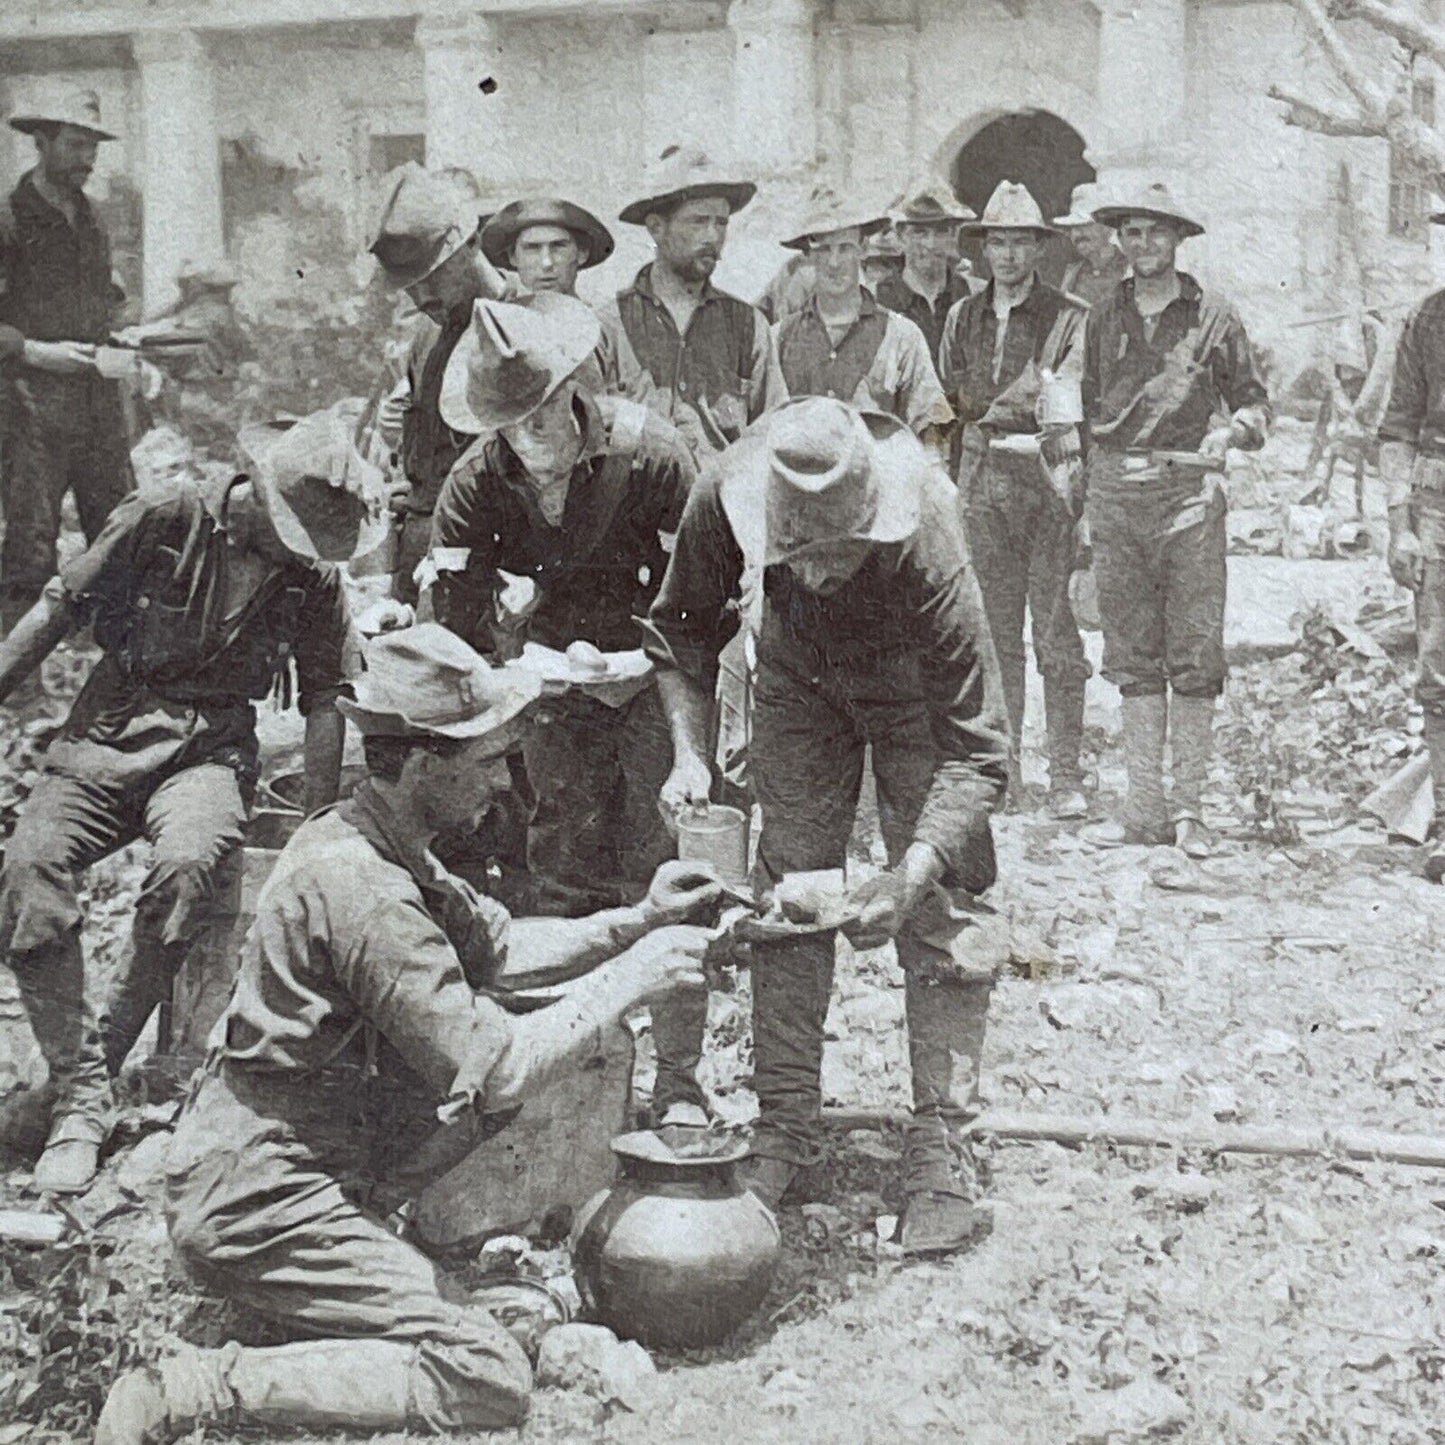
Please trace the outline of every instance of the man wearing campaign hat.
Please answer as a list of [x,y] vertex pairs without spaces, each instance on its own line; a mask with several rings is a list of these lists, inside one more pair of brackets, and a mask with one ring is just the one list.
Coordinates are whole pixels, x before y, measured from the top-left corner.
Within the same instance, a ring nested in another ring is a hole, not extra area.
[[99,375],[95,349],[110,338],[123,299],[113,279],[109,241],[84,192],[101,143],[115,139],[104,127],[96,93],[65,88],[43,103],[9,118],[10,127],[34,138],[38,164],[22,177],[0,210],[0,410],[4,415],[4,436],[0,451],[0,501],[6,522],[0,555],[0,623],[11,629],[39,596],[56,563],[55,550],[64,495],[72,491],[86,540],[94,542],[110,512],[134,485],[120,384]]
[[[575,297],[579,271],[602,264],[614,251],[614,238],[600,220],[587,210],[562,198],[512,202],[490,218],[481,233],[481,244],[486,255],[496,266],[512,269],[523,292],[552,292]],[[594,358],[585,369],[585,378],[592,392],[640,397],[645,390],[641,368],[615,312],[598,313],[603,332]]]
[[[293,658],[299,706],[306,718],[307,808],[322,806],[337,793],[343,725],[334,705],[354,671],[354,643],[337,563],[373,549],[386,532],[380,476],[353,452],[353,413],[337,409],[288,426],[254,428],[240,437],[252,471],[216,484],[166,482],[126,499],[88,550],[66,564],[0,646],[0,701],[68,634],[89,625],[103,653],[46,756],[46,767],[7,842],[0,882],[0,953],[14,970],[56,1091],[50,1141],[35,1173],[38,1188],[75,1193],[89,1184],[107,1128],[109,1086],[199,936],[214,921],[259,773],[254,702],[270,694],[291,698]],[[142,835],[155,853],[136,905],[132,940],[93,1016],[95,985],[84,960],[76,879],[86,868]],[[328,480],[350,470],[346,486]]]
[[934,176],[909,187],[893,206],[891,218],[906,259],[902,275],[880,283],[876,293],[878,303],[916,323],[927,338],[931,355],[937,360],[944,323],[950,308],[971,292],[966,280],[954,273],[955,245],[960,224],[975,218],[975,213],[957,200],[949,186]]
[[1078,414],[1041,432],[1040,405],[1043,388],[1071,378],[1076,401],[1082,354],[1083,305],[1043,281],[1038,266],[1051,231],[1031,193],[1021,184],[1005,180],[997,187],[979,221],[967,223],[964,231],[981,237],[992,277],[985,290],[954,305],[947,319],[939,358],[944,383],[964,426],[958,451],[960,503],[998,659],[1013,739],[1013,781],[1021,799],[1020,758],[1026,694],[1025,613],[1031,617],[1035,653],[1044,688],[1050,774],[1049,808],[1054,816],[1070,820],[1087,814],[1080,769],[1085,684],[1090,670],[1067,592],[1075,558],[1075,531],[1083,494],[1068,484],[1079,463]]
[[[626,1012],[690,990],[704,997],[701,959],[711,934],[683,921],[717,905],[717,881],[693,864],[665,864],[642,903],[575,921],[517,919],[443,870],[430,850],[440,831],[472,825],[509,780],[506,757],[523,739],[541,684],[515,665],[493,668],[446,628],[423,624],[377,638],[344,712],[362,734],[368,776],[350,799],[305,821],[277,860],[241,953],[237,986],[213,1035],[210,1059],[181,1115],[167,1155],[167,1220],[176,1251],[217,1293],[282,1327],[295,1342],[266,1348],[179,1349],[115,1382],[97,1425],[96,1445],[158,1445],[207,1422],[296,1433],[469,1431],[518,1425],[528,1408],[532,1374],[524,1345],[488,1311],[489,1290],[441,1292],[436,1266],[394,1226],[402,1207],[561,1076],[593,1066]],[[517,988],[562,984],[553,1003],[526,1013],[502,1005]],[[537,1330],[517,1332],[535,1348]]]
[[452,430],[441,417],[438,404],[442,378],[454,346],[470,325],[472,304],[480,297],[498,297],[514,290],[488,258],[481,245],[481,223],[475,195],[455,180],[410,162],[398,170],[370,248],[386,284],[406,294],[424,318],[413,329],[399,381],[384,404],[382,434],[395,451],[411,490],[404,500],[393,574],[393,594],[407,603],[416,599],[415,570],[427,550],[436,499],[452,465],[475,438]]
[[865,240],[888,226],[886,217],[846,203],[828,188],[814,191],[802,232],[782,243],[786,248],[810,256],[814,270],[813,295],[796,311],[782,319],[775,332],[780,364],[791,397],[826,396],[843,399],[860,407],[893,415],[946,452],[945,432],[953,418],[923,333],[907,318],[883,309],[861,283],[861,265]]
[[[1122,818],[1085,832],[1099,846],[1175,844],[1192,857],[1208,857],[1214,842],[1202,815],[1202,796],[1213,754],[1213,714],[1225,679],[1226,497],[1223,476],[1229,450],[1261,448],[1272,415],[1261,369],[1235,308],[1175,265],[1178,246],[1204,230],[1157,182],[1096,207],[1094,217],[1117,235],[1132,272],[1087,318],[1082,397],[1091,442],[1087,507],[1105,646],[1104,674],[1121,689],[1128,797]],[[1171,757],[1172,797],[1166,799],[1163,766],[1166,741]]]
[[[694,487],[646,633],[672,730],[675,762],[661,798],[673,812],[708,801],[707,710],[721,650],[738,627],[736,596],[745,565],[762,568],[764,603],[758,639],[752,771],[763,820],[757,865],[766,886],[800,870],[843,869],[858,802],[865,750],[870,748],[890,869],[852,886],[839,911],[842,930],[861,948],[895,940],[904,972],[914,1108],[905,1158],[903,1248],[914,1253],[942,1252],[966,1245],[984,1226],[963,1127],[973,1110],[992,974],[1007,953],[1002,923],[978,899],[996,877],[990,817],[1005,792],[1008,756],[1006,719],[982,606],[967,558],[954,491],[941,467],[902,423],[826,397],[795,400],[753,428]],[[822,1043],[832,980],[835,934],[818,929],[760,950],[753,971],[754,1087],[760,1106],[749,1179],[755,1194],[775,1209],[797,1171],[819,1157]]]
[[[504,654],[529,641],[561,653],[578,642],[608,655],[635,652],[641,640],[637,623],[656,594],[695,468],[681,435],[662,418],[625,399],[593,395],[583,373],[598,344],[599,322],[582,301],[545,292],[526,305],[478,301],[471,328],[457,344],[443,381],[440,409],[450,427],[484,436],[454,467],[437,503],[421,608],[479,648]],[[674,850],[655,800],[670,763],[667,733],[650,670],[618,677],[578,678],[565,694],[549,700],[521,750],[535,805],[527,833],[526,857],[537,908],[571,915],[640,895],[656,866]],[[660,1060],[653,1105],[661,1118],[674,1106],[700,1112],[705,1100],[694,1074],[702,1016],[674,1049],[671,1016],[663,1009],[654,1020]],[[521,608],[506,608],[503,595],[507,577],[530,594]]]
[[699,149],[670,146],[659,159],[650,194],[622,208],[620,220],[647,228],[656,256],[616,298],[616,315],[653,389],[648,403],[680,428],[699,458],[728,446],[755,419],[787,399],[767,318],[757,308],[712,286],[711,277],[721,255],[731,216],[751,202],[757,186],[725,175]]
[[1118,244],[1114,231],[1094,218],[1093,207],[1101,201],[1096,183],[1090,183],[1074,188],[1069,212],[1053,221],[1055,229],[1065,234],[1073,246],[1077,259],[1068,265],[1061,282],[1061,289],[1092,307],[1107,299],[1128,273],[1128,262]]

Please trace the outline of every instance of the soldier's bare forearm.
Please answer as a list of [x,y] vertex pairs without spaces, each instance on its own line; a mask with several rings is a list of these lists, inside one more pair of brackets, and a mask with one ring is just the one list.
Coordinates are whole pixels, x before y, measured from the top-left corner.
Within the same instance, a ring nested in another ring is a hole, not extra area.
[[506,962],[496,980],[504,988],[545,987],[585,976],[600,964],[625,950],[648,932],[648,925],[639,907],[626,907],[602,911],[583,918],[536,917],[512,919]]
[[710,700],[701,687],[682,671],[671,667],[658,669],[657,684],[672,737],[675,757],[690,756],[705,760],[707,756],[711,706]]
[[56,596],[53,583],[20,620],[0,645],[0,703],[44,660],[71,628],[70,608],[63,596]]

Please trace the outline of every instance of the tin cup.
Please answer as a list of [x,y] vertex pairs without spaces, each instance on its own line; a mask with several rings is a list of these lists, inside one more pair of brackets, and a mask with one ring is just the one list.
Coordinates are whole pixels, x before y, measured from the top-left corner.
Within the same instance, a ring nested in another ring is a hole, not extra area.
[[710,863],[725,882],[739,888],[747,887],[749,872],[749,819],[740,809],[724,805],[708,804],[697,808],[685,809],[678,817],[678,859],[685,861]]
[[1077,378],[1060,376],[1046,372],[1042,374],[1036,409],[1036,419],[1041,426],[1074,426],[1083,421],[1081,385]]

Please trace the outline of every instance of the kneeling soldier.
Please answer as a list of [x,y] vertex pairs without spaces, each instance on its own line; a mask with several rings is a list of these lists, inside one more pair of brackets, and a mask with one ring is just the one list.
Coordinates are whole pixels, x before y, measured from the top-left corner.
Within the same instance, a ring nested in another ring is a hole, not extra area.
[[[225,1295],[306,1338],[267,1349],[184,1350],[116,1382],[98,1425],[96,1445],[154,1445],[210,1420],[317,1431],[443,1431],[514,1426],[526,1413],[532,1378],[525,1352],[483,1306],[443,1300],[432,1263],[382,1221],[467,1154],[488,1130],[484,1114],[513,1109],[597,1053],[601,1037],[627,1009],[702,984],[700,961],[709,934],[701,928],[658,928],[716,900],[716,886],[690,865],[666,864],[643,904],[578,920],[516,920],[445,872],[429,849],[440,830],[472,826],[509,778],[506,756],[518,747],[540,684],[514,667],[490,668],[467,644],[432,623],[379,638],[345,711],[363,733],[369,777],[351,799],[308,820],[283,852],[261,895],[231,1002],[213,1034],[211,1060],[179,1123],[167,1157],[168,1225],[181,1256]],[[507,1014],[486,990],[505,990],[518,972],[534,983],[575,980],[556,1003],[524,1015]]]

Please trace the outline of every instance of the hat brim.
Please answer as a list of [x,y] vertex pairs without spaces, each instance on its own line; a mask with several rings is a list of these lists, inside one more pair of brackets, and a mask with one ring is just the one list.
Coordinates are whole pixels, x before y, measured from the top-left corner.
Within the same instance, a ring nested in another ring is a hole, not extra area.
[[[602,339],[601,324],[597,321],[595,334],[590,340],[580,333],[568,336],[568,345],[551,368],[545,388],[529,397],[519,398],[512,405],[481,412],[475,408],[469,395],[468,378],[470,367],[480,347],[475,326],[469,326],[457,343],[444,368],[438,405],[441,416],[449,427],[466,435],[478,436],[519,424],[544,404],[595,352]],[[547,293],[539,293],[531,299],[534,304]],[[568,298],[574,305],[585,307],[585,303]]]
[[728,203],[730,214],[735,213],[749,204],[756,194],[756,184],[751,182],[709,182],[680,188],[632,202],[619,213],[619,219],[625,223],[643,225],[650,214],[668,211],[690,200],[720,198]]
[[718,494],[744,558],[756,565],[770,566],[807,552],[811,547],[853,540],[884,544],[903,542],[916,533],[922,516],[923,478],[931,462],[930,455],[906,424],[882,412],[860,411],[873,443],[871,464],[878,479],[878,504],[871,522],[864,531],[811,539],[802,545],[784,549],[773,547],[766,532],[767,490],[770,467],[766,416],[752,426],[733,447],[718,455],[714,462],[722,471]]
[[1129,217],[1141,217],[1170,223],[1179,228],[1184,239],[1190,238],[1204,234],[1205,229],[1202,224],[1174,212],[1144,206],[1110,205],[1095,209],[1092,219],[1117,231]]
[[15,116],[8,119],[9,127],[20,133],[34,136],[43,132],[49,128],[67,126],[80,131],[98,141],[113,141],[118,138],[115,134],[84,122],[69,118],[37,116]]
[[586,244],[587,257],[579,269],[590,269],[605,262],[615,250],[615,238],[599,219],[580,207],[568,203],[553,216],[504,217],[501,212],[494,214],[483,227],[481,235],[482,250],[492,265],[512,269],[511,252],[521,234],[532,227],[546,225],[560,227],[571,232]]
[[371,252],[386,283],[394,290],[404,290],[417,284],[432,274],[465,247],[480,227],[467,231],[465,224],[458,224],[438,245],[436,249],[429,257],[408,267],[395,267],[387,263],[373,245]]
[[519,673],[504,701],[475,716],[450,723],[421,724],[392,709],[374,709],[350,698],[342,697],[337,700],[337,709],[366,736],[413,737],[440,737],[455,740],[473,740],[497,732],[522,717],[542,694],[541,679],[523,677]]
[[962,235],[973,238],[983,238],[992,232],[1008,230],[1033,232],[1044,242],[1057,233],[1056,227],[1047,223],[1035,223],[1019,224],[979,220],[963,223],[960,229]]
[[886,215],[855,219],[845,219],[841,223],[831,221],[821,227],[811,229],[779,243],[784,248],[805,253],[815,241],[844,230],[857,229],[863,240],[886,229],[890,223]]

